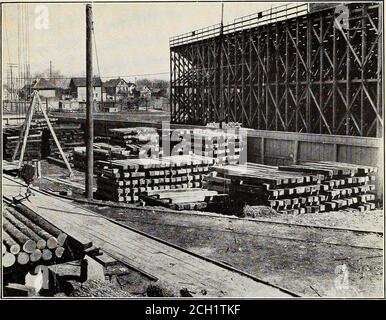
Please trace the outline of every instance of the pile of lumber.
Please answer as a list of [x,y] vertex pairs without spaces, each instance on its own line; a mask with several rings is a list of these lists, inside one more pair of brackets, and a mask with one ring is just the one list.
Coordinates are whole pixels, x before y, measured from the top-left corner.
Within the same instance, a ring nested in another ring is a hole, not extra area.
[[219,130],[207,129],[177,129],[172,132],[171,139],[171,150],[173,150],[173,154],[187,154],[192,153],[196,155],[200,155],[206,157],[210,157],[214,159],[215,163],[220,164],[235,164],[239,163],[241,151],[242,153],[243,143],[239,132],[237,129],[230,131],[218,129]]
[[[30,128],[24,155],[24,160],[28,160],[41,159],[42,137],[42,131],[39,125],[32,122]],[[13,126],[4,128],[3,133],[3,158],[6,160],[11,161],[18,142],[20,139],[20,134],[23,126]],[[16,159],[20,159],[22,140],[21,140]]]
[[279,169],[294,172],[305,172],[322,176],[321,183],[322,187],[319,194],[326,199],[323,203],[328,211],[343,210],[349,208],[361,211],[367,211],[375,209],[375,178],[377,171],[376,167],[337,162],[325,161],[320,161],[316,162],[302,162],[297,165],[285,166],[278,167]]
[[[52,153],[52,155],[46,157],[46,159],[48,162],[64,168],[68,168],[67,167],[59,151],[56,151]],[[64,152],[64,153],[71,167],[74,167],[72,161],[73,163],[73,153],[72,151],[71,151]]]
[[205,209],[209,207],[213,207],[224,203],[229,196],[225,194],[220,194],[216,191],[212,191],[205,189],[191,188],[193,189],[160,190],[151,190],[146,192],[146,195],[141,193],[140,198],[146,202],[146,204],[167,207],[176,210],[200,210]]
[[159,157],[159,136],[154,128],[146,127],[135,127],[133,128],[124,128],[110,129],[109,132],[110,139],[109,143],[113,145],[117,145],[123,147],[133,155],[137,155],[137,158],[150,157]]
[[[66,152],[73,151],[74,147],[84,146],[85,144],[84,130],[82,129],[80,124],[72,123],[58,123],[53,125],[54,130],[57,138],[63,151]],[[46,154],[53,156],[54,152],[59,151],[49,129],[45,128],[43,135],[43,140],[47,147]]]
[[375,195],[369,192],[375,189],[369,182],[374,180],[376,168],[371,167],[329,162],[308,162],[298,165],[277,167],[251,163],[246,163],[246,166],[215,166],[212,174],[207,176],[205,185],[208,189],[229,194],[232,200],[243,205],[263,205],[268,206],[280,213],[286,213],[297,214],[354,208],[360,210],[369,210],[375,208]]
[[158,190],[180,189],[193,188],[200,188],[202,184],[202,177],[208,174],[213,164],[213,159],[199,156],[173,156],[160,159],[138,159],[114,160],[109,162],[99,161],[98,165],[101,169],[97,177],[97,190],[95,196],[101,199],[119,202],[123,202],[134,203],[139,201],[139,194],[147,195],[147,192]]
[[[241,123],[237,122],[227,122],[229,123],[224,123],[222,124],[222,128],[239,128],[243,125]],[[220,128],[220,123],[218,122],[211,122],[206,125],[206,127],[215,128]]]
[[3,249],[2,264],[4,268],[9,268],[15,265],[31,265],[59,261],[65,257],[67,244],[68,240],[67,235],[57,228],[43,219],[33,211],[22,205],[5,206],[3,213]]
[[[59,123],[52,126],[54,130],[61,147],[67,158],[72,168],[73,166],[74,149],[80,146],[85,146],[84,132],[80,124],[68,123]],[[43,149],[43,154],[48,162],[64,167],[66,167],[58,148],[51,133],[48,128],[43,131],[43,140],[44,144]]]
[[[97,162],[102,161],[119,160],[124,159],[137,158],[137,156],[132,154],[131,152],[122,147],[118,146],[111,145],[107,143],[101,142],[95,142],[93,145],[94,163],[94,167],[97,168]],[[86,147],[76,147],[73,152],[73,156],[71,162],[76,169],[81,171],[85,171],[87,163],[86,151]]]

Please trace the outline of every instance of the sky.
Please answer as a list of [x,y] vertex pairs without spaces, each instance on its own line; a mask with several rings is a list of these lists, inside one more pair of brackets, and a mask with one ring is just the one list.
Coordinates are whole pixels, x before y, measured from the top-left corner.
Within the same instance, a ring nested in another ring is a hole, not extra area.
[[[167,73],[145,77],[151,78],[169,79],[169,38],[176,35],[219,23],[221,18],[221,2],[205,3],[196,2],[184,3],[97,3],[93,2],[93,17],[96,43],[101,77],[111,77],[120,76],[130,80],[141,78],[141,74],[148,74]],[[31,73],[40,72],[48,69],[52,60],[53,70],[59,70],[67,76],[85,75],[85,4],[80,3],[36,4],[24,4],[28,13],[29,45],[29,54]],[[17,63],[18,58],[18,4],[5,4],[3,8],[3,64],[5,68],[8,62]],[[229,2],[224,4],[224,24],[230,23],[236,18],[283,4],[279,2]],[[98,74],[94,52],[94,74]]]

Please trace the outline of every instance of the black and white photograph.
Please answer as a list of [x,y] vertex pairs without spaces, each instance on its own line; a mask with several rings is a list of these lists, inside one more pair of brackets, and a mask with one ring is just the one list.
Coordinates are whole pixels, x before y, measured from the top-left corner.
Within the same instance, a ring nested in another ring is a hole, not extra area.
[[[1,57],[2,247],[1,298],[5,300],[134,300],[147,302],[142,316],[197,317],[238,315],[242,306],[225,299],[322,300],[384,300],[384,7],[383,2],[181,1],[64,1],[60,2],[4,1],[1,5]],[[156,306],[157,302],[196,300],[209,302],[188,308]]]

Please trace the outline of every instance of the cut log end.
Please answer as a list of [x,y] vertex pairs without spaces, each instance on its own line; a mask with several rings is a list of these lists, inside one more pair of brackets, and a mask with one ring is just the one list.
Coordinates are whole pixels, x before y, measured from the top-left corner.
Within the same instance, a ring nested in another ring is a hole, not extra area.
[[23,245],[23,251],[26,253],[32,253],[36,248],[36,242],[30,239],[31,240],[27,240]]
[[14,254],[15,255],[19,253],[21,249],[19,244],[14,244],[12,245],[11,245],[9,249],[10,253]]
[[2,256],[2,266],[6,268],[10,267],[15,264],[16,260],[16,258],[14,254],[7,252]]
[[30,254],[29,258],[31,262],[36,262],[38,261],[42,258],[42,254],[41,250],[37,249],[35,250]]
[[65,249],[63,247],[59,247],[55,249],[55,255],[57,258],[61,258],[63,256]]
[[50,249],[54,249],[58,247],[58,240],[54,237],[49,237],[51,238],[47,239],[47,248]]
[[18,264],[22,265],[26,265],[29,261],[29,254],[25,252],[20,252],[17,256],[17,260]]
[[45,261],[51,260],[53,256],[52,251],[48,249],[43,249],[42,254],[42,259]]
[[58,244],[59,246],[63,246],[67,238],[67,234],[63,233],[62,233],[60,234],[59,234],[57,238]]
[[37,241],[36,244],[36,248],[42,250],[42,249],[46,248],[46,241],[42,239],[41,239]]

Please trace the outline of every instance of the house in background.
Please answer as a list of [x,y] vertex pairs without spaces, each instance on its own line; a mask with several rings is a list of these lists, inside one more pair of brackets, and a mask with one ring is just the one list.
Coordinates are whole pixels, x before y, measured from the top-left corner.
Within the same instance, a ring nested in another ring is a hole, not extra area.
[[107,81],[103,84],[103,88],[106,95],[106,100],[111,99],[111,98],[115,101],[120,100],[127,99],[130,89],[130,85],[125,80],[121,78],[116,78],[118,79],[111,79]]
[[[84,77],[74,77],[70,79],[69,87],[69,91],[72,98],[77,100],[78,101],[86,101],[86,78]],[[94,86],[93,95],[93,100],[96,101],[102,101],[102,82],[100,77],[94,77],[92,82],[93,88]]]
[[151,90],[151,97],[153,97],[157,99],[164,97],[166,97],[166,89],[160,88],[156,88]]
[[51,82],[49,80],[42,78],[39,79],[38,78],[34,84],[33,83],[32,90],[38,91],[40,97],[43,98],[55,98],[56,96],[57,87]]
[[150,89],[146,86],[144,86],[140,91],[141,97],[145,99],[150,100],[152,92],[151,89]]

